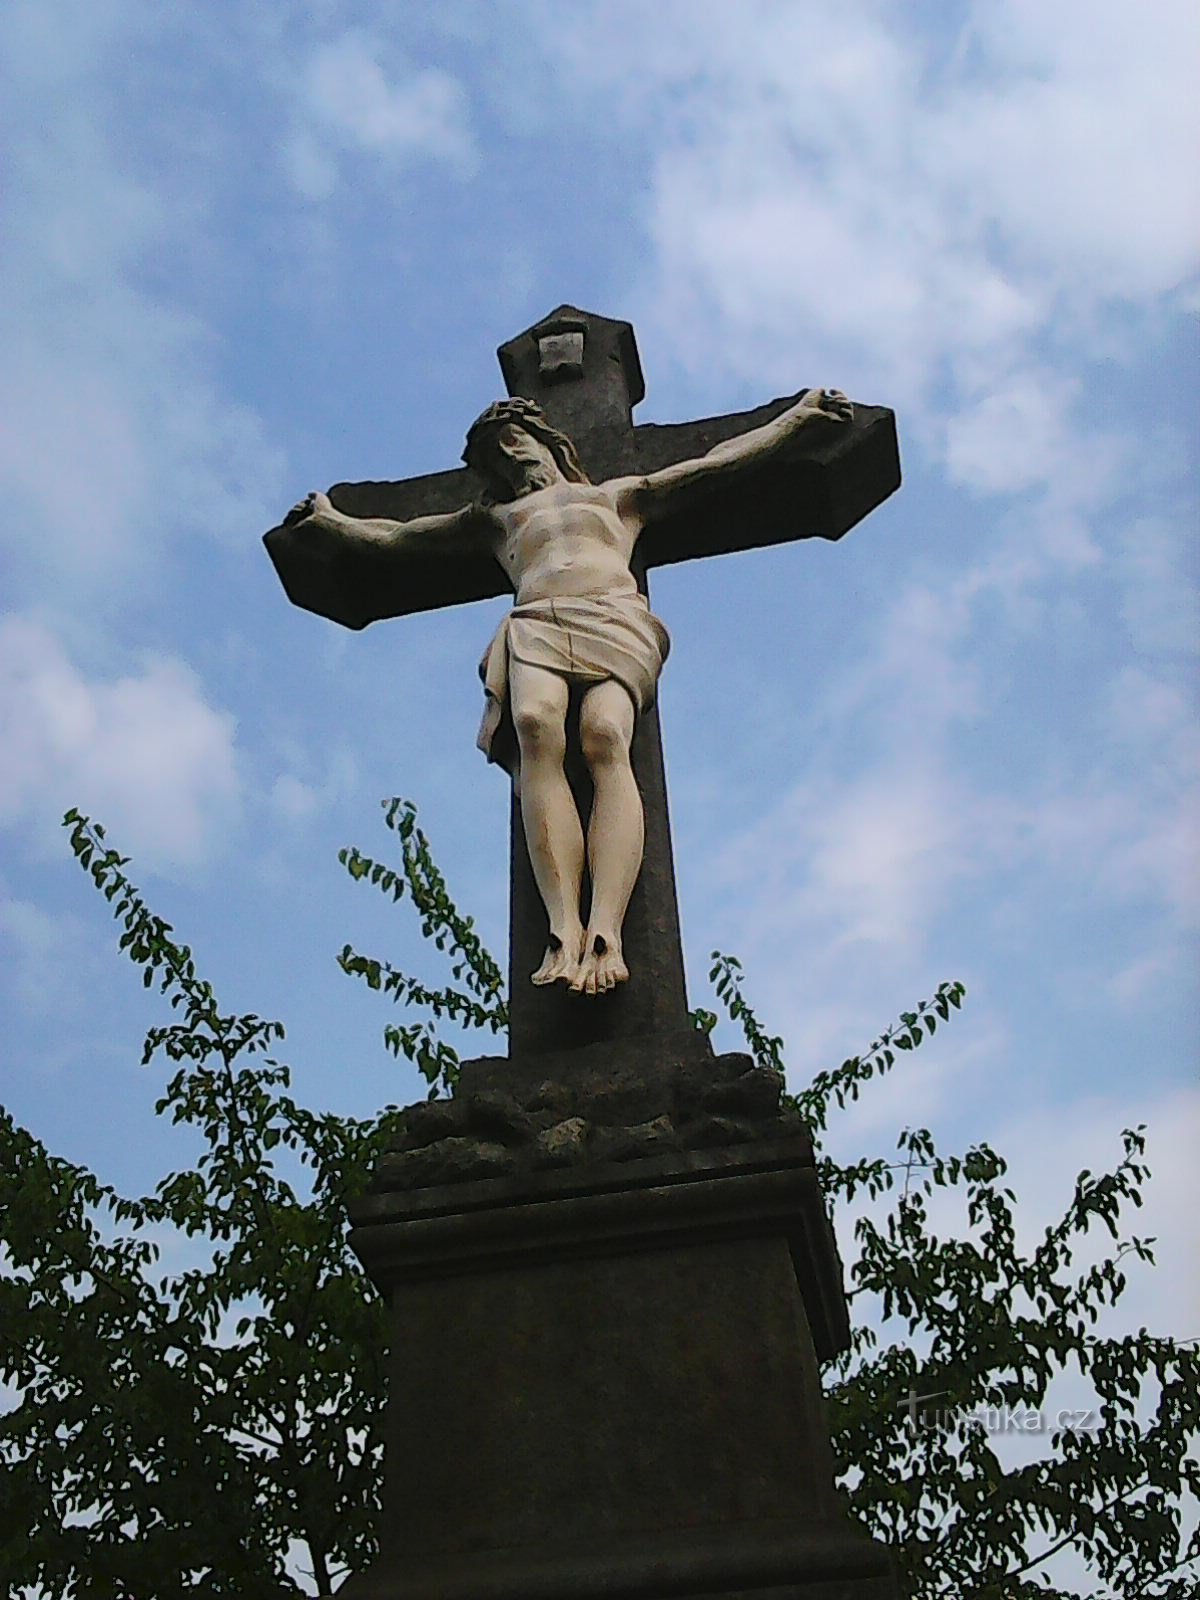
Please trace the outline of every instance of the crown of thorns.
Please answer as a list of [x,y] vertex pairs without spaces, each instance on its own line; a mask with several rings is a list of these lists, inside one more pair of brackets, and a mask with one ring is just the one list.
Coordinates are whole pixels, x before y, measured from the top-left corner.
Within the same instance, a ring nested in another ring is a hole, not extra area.
[[589,481],[580,461],[574,445],[567,435],[552,426],[538,403],[523,397],[513,397],[492,404],[476,418],[469,429],[462,458],[466,464],[486,479],[495,478],[495,468],[489,465],[489,443],[499,429],[507,424],[518,426],[542,442],[552,451],[565,478],[569,481],[584,483]]

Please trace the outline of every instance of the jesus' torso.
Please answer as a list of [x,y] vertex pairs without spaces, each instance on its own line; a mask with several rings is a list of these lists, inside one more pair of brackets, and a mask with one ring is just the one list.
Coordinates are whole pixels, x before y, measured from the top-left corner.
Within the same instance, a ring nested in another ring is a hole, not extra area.
[[557,599],[637,593],[637,587],[629,565],[638,530],[635,520],[618,512],[615,484],[599,486],[562,482],[490,508],[495,554],[514,587],[517,605],[540,599]]

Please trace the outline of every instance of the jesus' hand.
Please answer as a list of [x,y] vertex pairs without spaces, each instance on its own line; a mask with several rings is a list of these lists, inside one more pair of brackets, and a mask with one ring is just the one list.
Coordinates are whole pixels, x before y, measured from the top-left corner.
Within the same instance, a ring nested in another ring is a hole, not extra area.
[[311,517],[331,514],[334,509],[328,495],[320,491],[313,491],[291,508],[283,519],[283,526],[292,526]]
[[819,420],[840,422],[853,420],[853,406],[845,394],[835,389],[812,389],[804,395],[797,409],[799,415],[807,415],[807,420]]

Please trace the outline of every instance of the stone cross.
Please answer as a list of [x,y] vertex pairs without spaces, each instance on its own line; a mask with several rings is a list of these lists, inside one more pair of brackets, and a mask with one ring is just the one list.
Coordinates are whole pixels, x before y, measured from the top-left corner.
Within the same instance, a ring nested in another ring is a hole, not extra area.
[[[585,1002],[558,984],[537,988],[528,981],[547,943],[546,914],[533,877],[516,797],[512,809],[510,915],[510,1057],[523,1057],[601,1042],[667,1040],[689,1029],[659,719],[656,706],[638,718],[631,757],[645,808],[645,853],[625,922],[624,943],[632,977],[599,1001]],[[636,546],[632,569],[644,594],[649,567],[811,537],[838,539],[899,486],[900,476],[894,414],[885,408],[856,405],[852,424],[819,430],[730,484],[715,484],[679,513],[649,525]],[[592,482],[653,471],[704,455],[716,445],[768,423],[796,401],[795,395],[749,411],[680,424],[633,424],[631,412],[645,391],[632,325],[563,306],[498,349],[508,393],[538,401],[552,424],[570,437]],[[320,565],[297,560],[286,525],[266,534],[267,547],[292,602],[357,630],[372,621],[508,593],[507,575],[489,553],[406,553],[378,564],[353,550]],[[454,510],[477,499],[482,484],[466,467],[395,482],[341,483],[329,490],[333,505],[350,516],[398,521]],[[576,742],[568,753],[567,772],[584,818],[590,806],[589,779]]]

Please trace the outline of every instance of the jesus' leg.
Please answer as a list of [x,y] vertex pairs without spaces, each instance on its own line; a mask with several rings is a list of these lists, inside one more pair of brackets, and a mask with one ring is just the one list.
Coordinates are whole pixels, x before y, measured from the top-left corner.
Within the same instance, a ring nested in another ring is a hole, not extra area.
[[643,805],[629,759],[636,712],[629,694],[621,684],[611,680],[592,686],[583,697],[580,715],[581,744],[593,779],[594,797],[587,842],[592,885],[592,903],[582,962],[570,988],[589,994],[604,993],[629,976],[622,954],[621,935],[626,909],[642,865],[644,842]]
[[512,715],[520,749],[520,806],[531,867],[549,919],[550,940],[543,963],[531,978],[536,985],[548,984],[560,979],[573,983],[578,973],[583,944],[580,904],[584,849],[579,813],[564,772],[566,714],[570,689],[564,679],[543,668],[511,662],[509,688]]

